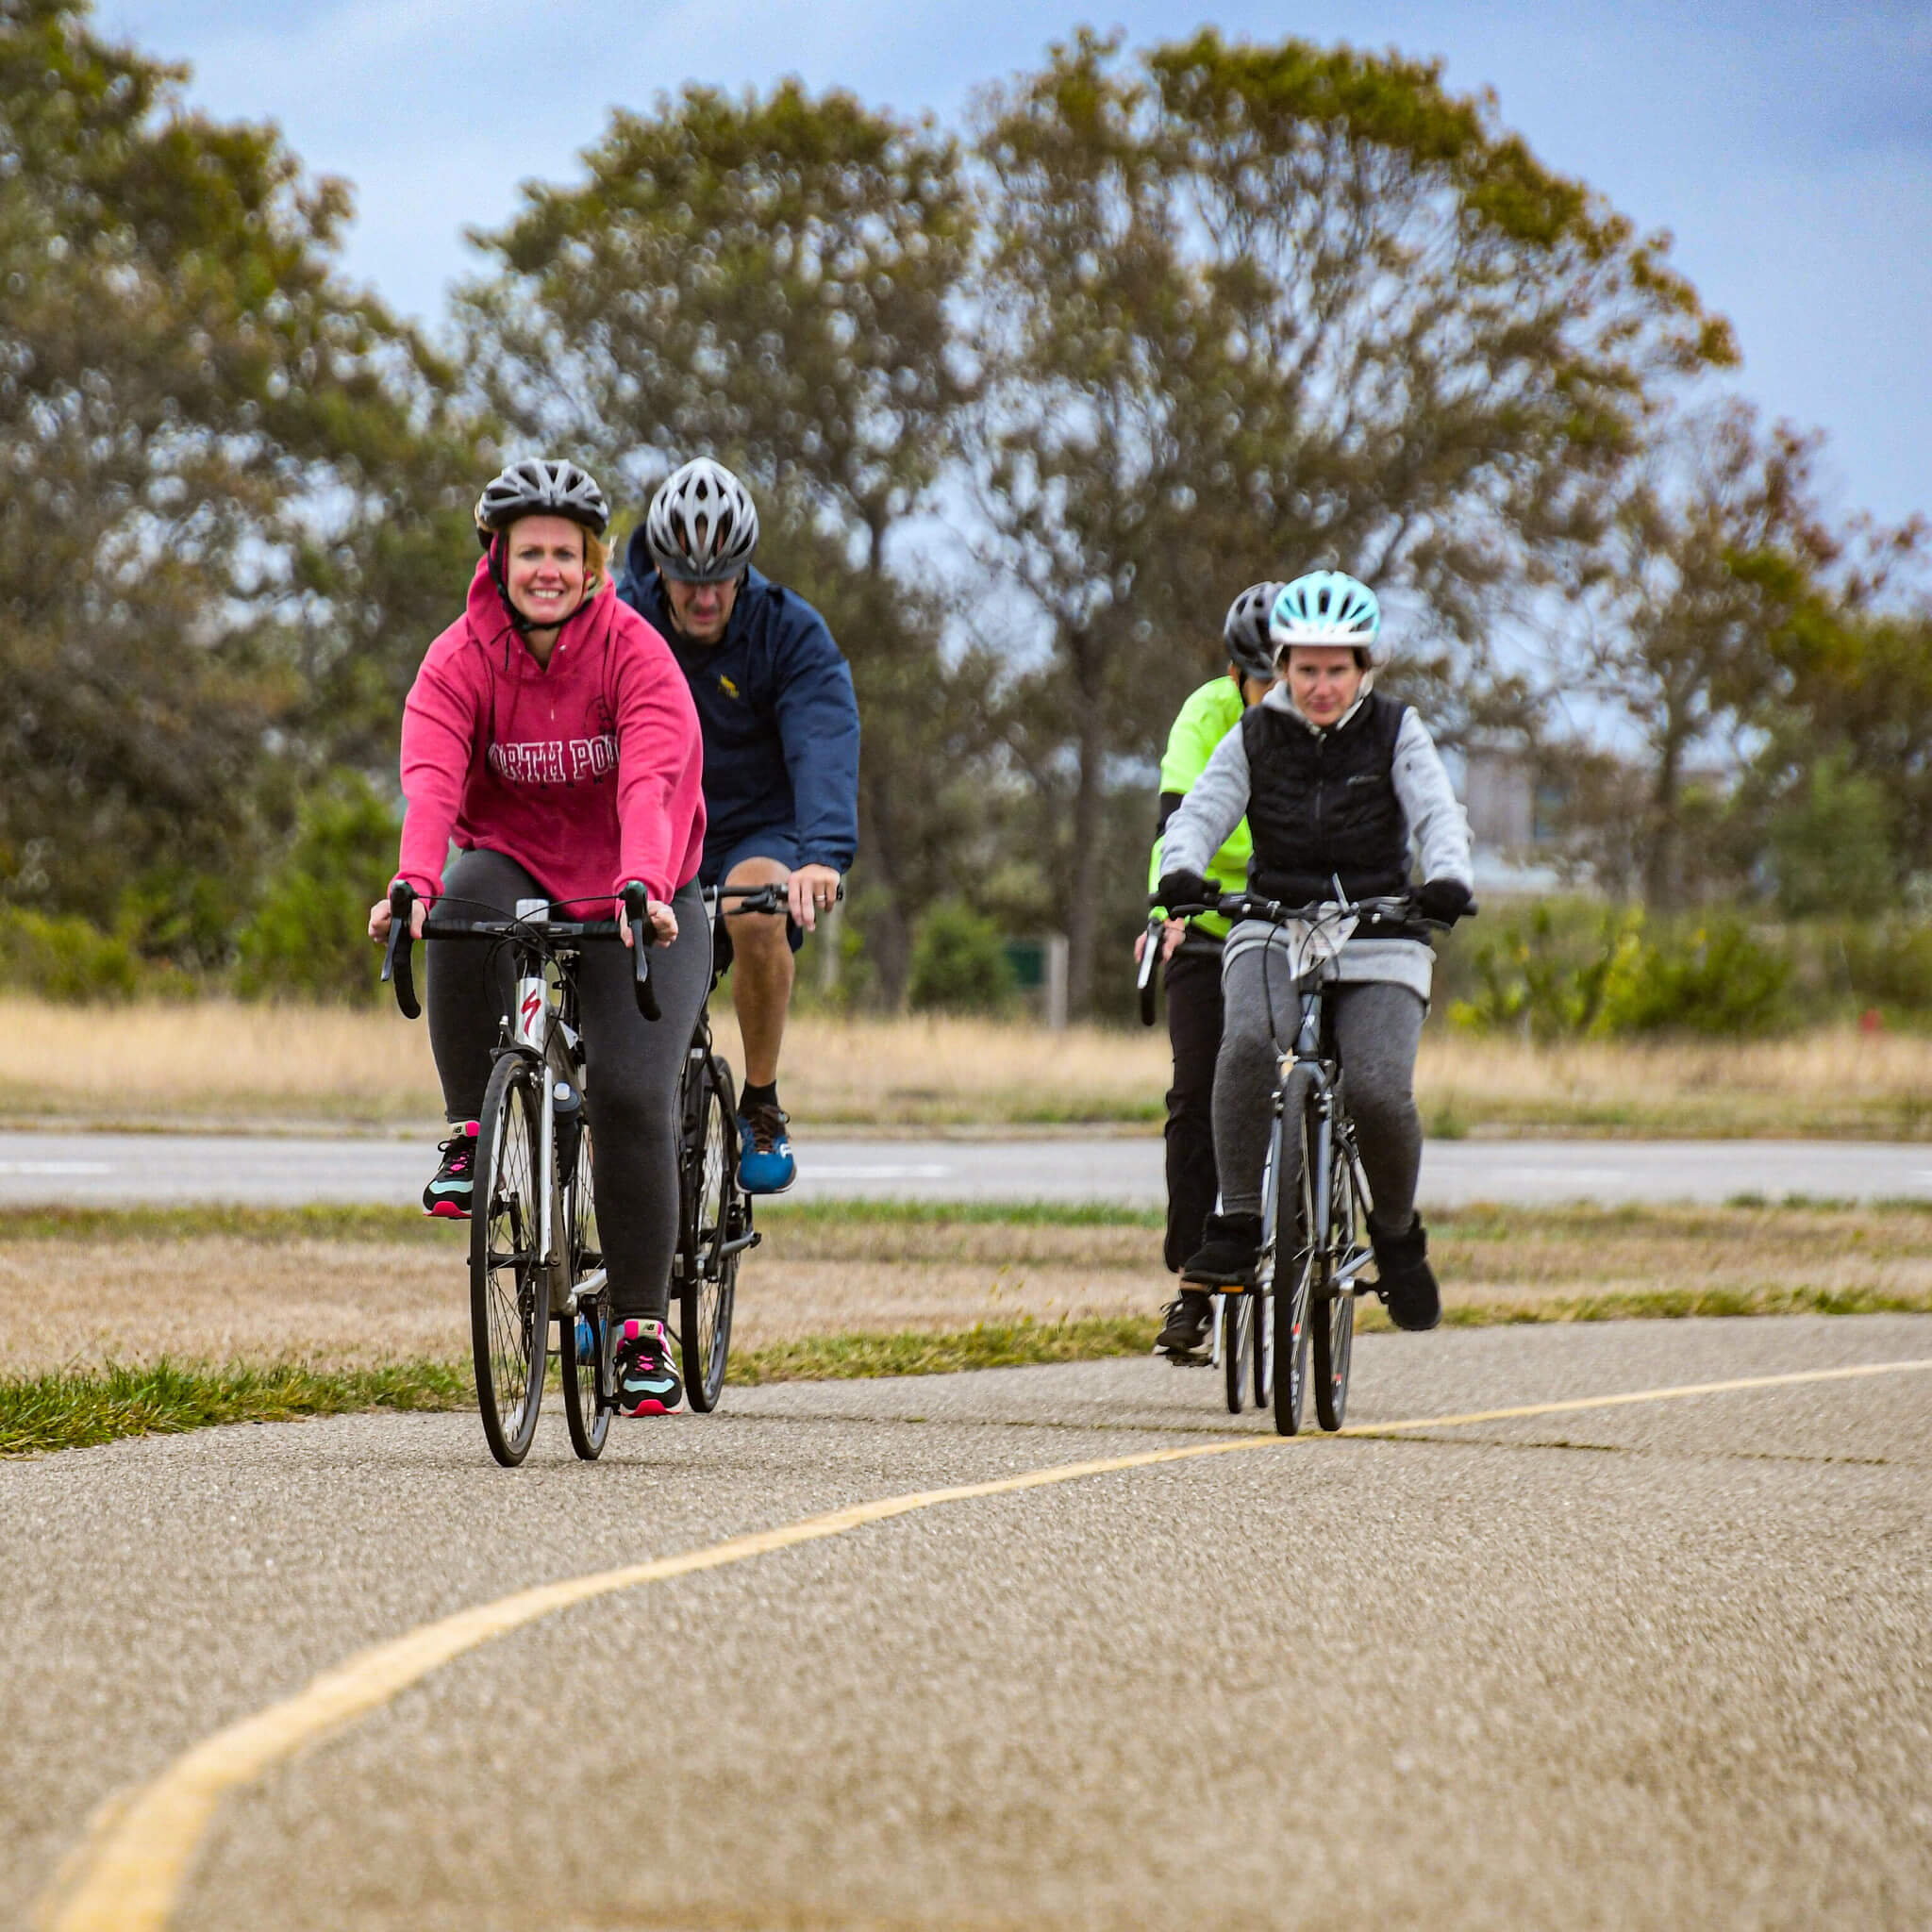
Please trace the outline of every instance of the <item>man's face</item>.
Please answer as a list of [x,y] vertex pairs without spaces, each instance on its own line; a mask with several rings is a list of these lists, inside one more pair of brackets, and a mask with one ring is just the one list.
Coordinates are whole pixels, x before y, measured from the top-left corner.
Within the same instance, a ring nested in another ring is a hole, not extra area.
[[682,636],[696,643],[712,644],[721,641],[734,608],[741,578],[721,583],[696,584],[666,576],[662,579],[674,624]]
[[1286,653],[1285,678],[1295,706],[1308,722],[1324,729],[1339,721],[1357,701],[1364,675],[1352,646],[1293,645]]

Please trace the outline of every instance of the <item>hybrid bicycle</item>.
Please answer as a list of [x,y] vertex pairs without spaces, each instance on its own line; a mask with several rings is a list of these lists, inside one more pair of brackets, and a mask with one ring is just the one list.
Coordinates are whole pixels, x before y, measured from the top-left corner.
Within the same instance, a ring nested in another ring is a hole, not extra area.
[[[1225,1370],[1229,1409],[1238,1413],[1250,1360],[1257,1407],[1272,1401],[1276,1430],[1287,1436],[1302,1432],[1311,1381],[1319,1424],[1330,1432],[1344,1426],[1352,1361],[1356,1299],[1375,1291],[1367,1223],[1374,1205],[1346,1104],[1345,1074],[1337,1052],[1329,999],[1341,948],[1358,929],[1394,938],[1446,928],[1421,916],[1407,894],[1349,902],[1338,890],[1337,899],[1295,908],[1242,893],[1222,895],[1211,905],[1169,909],[1172,917],[1215,912],[1232,922],[1259,921],[1276,927],[1286,958],[1284,996],[1296,1002],[1292,1046],[1282,1056],[1264,1175],[1262,1244],[1256,1289],[1217,1294],[1213,1346]],[[1151,978],[1145,959],[1158,949],[1158,920],[1151,922],[1141,974],[1141,1012],[1151,1024]]]

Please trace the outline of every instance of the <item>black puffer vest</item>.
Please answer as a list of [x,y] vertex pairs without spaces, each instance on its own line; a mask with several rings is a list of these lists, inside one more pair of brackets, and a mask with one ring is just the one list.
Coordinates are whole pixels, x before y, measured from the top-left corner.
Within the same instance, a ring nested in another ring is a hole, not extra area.
[[1262,704],[1249,708],[1241,723],[1251,784],[1247,818],[1255,844],[1249,874],[1249,891],[1287,904],[1307,904],[1331,897],[1337,876],[1349,898],[1398,894],[1408,886],[1410,869],[1407,823],[1391,779],[1396,742],[1408,707],[1372,691],[1345,722],[1323,733],[1311,729],[1298,717]]

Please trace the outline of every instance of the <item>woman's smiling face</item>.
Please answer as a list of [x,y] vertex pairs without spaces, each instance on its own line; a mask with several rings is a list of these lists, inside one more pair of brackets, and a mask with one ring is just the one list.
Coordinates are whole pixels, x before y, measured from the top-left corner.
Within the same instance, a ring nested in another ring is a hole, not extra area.
[[588,576],[584,529],[569,519],[545,514],[519,518],[506,533],[506,579],[511,602],[523,617],[538,629],[554,629],[561,625],[581,605]]

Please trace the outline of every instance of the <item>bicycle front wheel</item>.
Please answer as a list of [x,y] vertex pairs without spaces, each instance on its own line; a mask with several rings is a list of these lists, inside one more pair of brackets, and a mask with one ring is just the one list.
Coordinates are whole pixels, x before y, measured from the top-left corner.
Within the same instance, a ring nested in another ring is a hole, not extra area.
[[744,1235],[748,1207],[737,1181],[738,1141],[733,1079],[728,1064],[715,1054],[693,1070],[694,1093],[686,1117],[685,1193],[680,1272],[680,1349],[687,1396],[694,1412],[714,1410],[724,1383],[740,1252],[730,1245]]
[[1258,1296],[1251,1292],[1222,1295],[1223,1350],[1227,1411],[1238,1415],[1242,1411],[1255,1348],[1255,1307]]
[[506,1055],[492,1070],[479,1121],[472,1224],[471,1299],[473,1347],[478,1401],[485,1435],[493,1457],[505,1467],[524,1460],[534,1436],[546,1372],[549,1322],[548,1289],[541,1256],[541,1070],[516,1055]]
[[[579,1299],[577,1316],[563,1318],[560,1330],[561,1377],[566,1419],[573,1448],[581,1459],[596,1460],[608,1438],[612,1410],[599,1400],[598,1386],[609,1316],[608,1286]],[[566,1191],[566,1237],[570,1281],[574,1290],[603,1264],[594,1197],[593,1135],[587,1118],[580,1128],[574,1175]]]
[[1330,1239],[1324,1263],[1324,1293],[1315,1308],[1313,1345],[1316,1407],[1321,1425],[1331,1432],[1343,1426],[1351,1362],[1356,1300],[1352,1273],[1366,1243],[1366,1220],[1347,1146],[1338,1144],[1334,1154],[1330,1191]]
[[1309,1316],[1315,1267],[1312,1174],[1313,1137],[1310,1132],[1310,1084],[1306,1075],[1291,1075],[1283,1092],[1274,1173],[1275,1264],[1274,1271],[1274,1412],[1278,1434],[1297,1435],[1303,1428],[1308,1376]]

